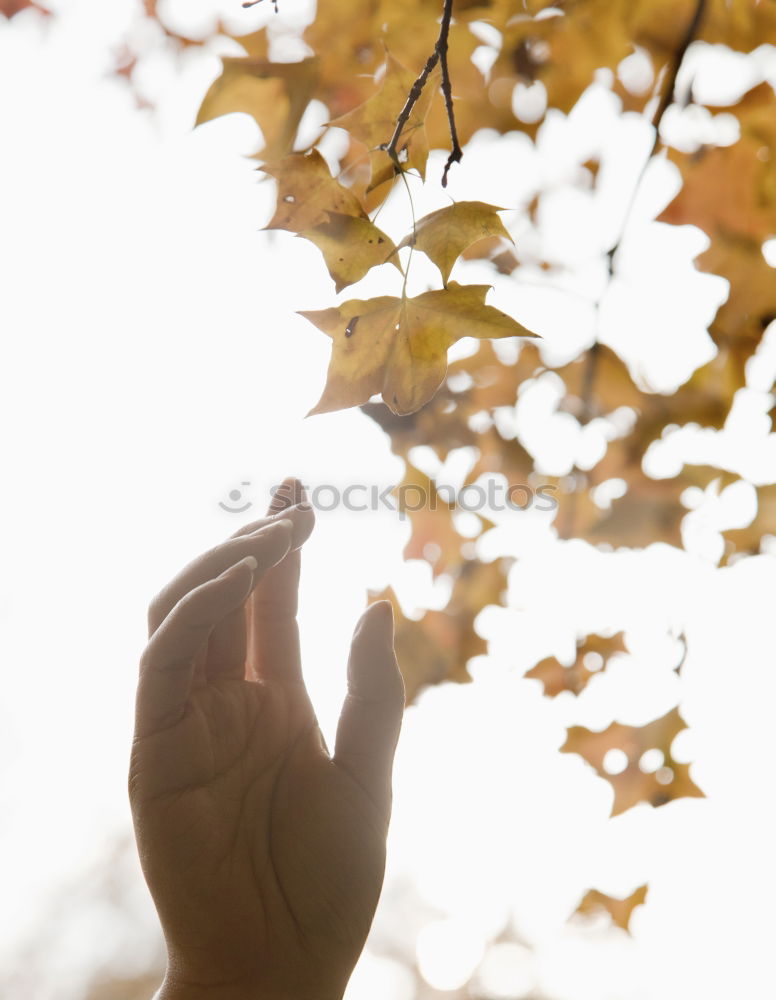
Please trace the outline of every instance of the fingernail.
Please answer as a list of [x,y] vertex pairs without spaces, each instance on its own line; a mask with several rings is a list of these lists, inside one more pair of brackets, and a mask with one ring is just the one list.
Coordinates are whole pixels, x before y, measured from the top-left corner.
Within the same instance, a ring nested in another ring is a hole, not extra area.
[[241,560],[239,564],[247,566],[251,571],[255,571],[257,569],[258,565],[256,558],[250,555]]

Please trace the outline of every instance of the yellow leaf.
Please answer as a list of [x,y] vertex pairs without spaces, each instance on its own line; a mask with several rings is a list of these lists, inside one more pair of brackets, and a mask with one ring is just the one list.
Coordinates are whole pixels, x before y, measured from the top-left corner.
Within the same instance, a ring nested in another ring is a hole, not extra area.
[[[374,96],[348,113],[333,120],[330,124],[345,129],[369,149],[372,171],[370,191],[395,176],[395,167],[387,153],[379,147],[390,143],[397,121],[417,77],[388,53],[386,58],[385,73],[382,85]],[[425,120],[439,84],[439,68],[431,72],[419,99],[415,104],[402,133],[397,151],[400,162],[405,169],[415,168],[423,177],[429,150],[425,129]]]
[[351,300],[330,309],[301,313],[334,340],[325,391],[312,413],[328,412],[362,404],[378,393],[396,414],[409,414],[421,408],[436,392],[446,373],[448,348],[462,337],[491,338],[535,335],[501,311],[484,304],[489,286],[452,284],[446,289],[430,291],[413,298],[382,296],[368,301]]
[[630,896],[622,898],[609,896],[597,890],[591,890],[584,896],[577,909],[576,913],[594,915],[602,911],[609,915],[613,924],[628,932],[631,918],[634,910],[639,906],[645,904],[648,886],[644,884],[635,890]]
[[388,236],[379,229],[368,219],[354,217],[337,213],[330,213],[329,219],[310,230],[303,231],[299,235],[311,241],[321,250],[327,267],[338,292],[344,287],[361,279],[372,267],[385,263],[387,258],[393,256],[393,263],[400,267],[394,255],[396,248]]
[[264,137],[263,158],[272,159],[285,155],[292,147],[301,118],[316,89],[318,58],[309,58],[299,62],[274,64],[264,59],[242,58],[224,58],[222,74],[212,85],[204,98],[196,119],[198,125],[223,115],[235,112],[247,113],[258,123]]
[[399,244],[399,248],[412,246],[424,252],[441,271],[443,282],[447,284],[450,272],[455,262],[462,252],[476,242],[487,237],[498,236],[514,242],[497,214],[501,209],[478,201],[456,203],[429,214],[418,221],[413,232]]
[[264,166],[262,170],[278,180],[277,207],[267,229],[284,229],[293,232],[308,230],[328,221],[331,213],[366,219],[366,213],[356,196],[332,177],[325,161],[317,149],[305,154],[292,154],[275,163]]
[[[702,797],[703,793],[694,783],[690,775],[689,765],[675,761],[671,755],[672,743],[677,734],[687,727],[677,707],[664,716],[644,726],[632,727],[615,722],[603,731],[595,732],[580,726],[569,727],[566,743],[560,748],[562,752],[579,754],[604,778],[610,783],[614,791],[613,815],[618,815],[640,802],[647,802],[656,807],[682,797]],[[604,758],[610,749],[620,749],[628,760],[625,769],[616,774],[611,774],[604,768]],[[641,766],[642,755],[651,748],[662,752],[664,764],[654,772],[646,772]]]
[[387,599],[393,604],[395,620],[395,642],[397,657],[404,678],[407,704],[412,703],[418,692],[428,685],[445,682],[468,683],[472,681],[466,665],[472,658],[486,653],[486,641],[474,630],[474,620],[484,607],[498,603],[505,587],[508,561],[498,559],[486,564],[475,560],[462,560],[451,558],[453,588],[446,611],[427,610],[419,621],[407,619],[403,614],[394,593],[390,588],[370,595],[371,601]]
[[[566,664],[553,657],[542,660],[525,674],[525,678],[539,680],[543,685],[546,697],[553,698],[566,691],[579,695],[596,671],[602,670],[612,655],[619,652],[626,652],[623,640],[623,631],[609,637],[592,634],[577,641],[577,650],[574,662]],[[592,668],[589,658],[590,653],[594,655],[599,662]]]

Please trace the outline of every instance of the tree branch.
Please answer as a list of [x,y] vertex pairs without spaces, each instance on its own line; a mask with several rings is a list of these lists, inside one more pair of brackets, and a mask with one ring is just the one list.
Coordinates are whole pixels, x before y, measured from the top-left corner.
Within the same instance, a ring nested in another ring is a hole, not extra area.
[[[241,5],[243,9],[248,9],[256,5],[262,1],[260,0],[245,0]],[[274,11],[277,15],[278,11],[278,0],[272,0],[273,4]]]
[[[660,126],[668,109],[673,103],[678,75],[688,48],[695,38],[705,11],[706,0],[697,0],[696,8],[681,42],[674,53],[669,72],[668,79],[657,108],[652,118],[655,133],[651,149],[634,184],[617,240],[607,253],[608,272],[610,280],[614,274],[614,259],[620,247],[630,219],[638,191],[647,168],[660,144]],[[588,352],[583,380],[584,389],[583,398],[583,421],[587,422],[593,417],[592,406],[597,358],[596,341]]]
[[624,216],[618,239],[608,253],[609,275],[613,276],[613,260],[620,246],[630,218],[637,194],[647,168],[660,144],[660,126],[667,111],[674,102],[674,97],[678,75],[687,50],[696,37],[705,10],[706,0],[697,0],[696,8],[681,43],[675,51],[666,86],[652,120],[655,132],[652,146],[632,190],[630,201]]
[[401,170],[398,154],[398,146],[402,133],[431,73],[437,64],[440,63],[442,78],[442,90],[444,96],[452,144],[452,149],[445,166],[442,179],[442,187],[446,186],[449,169],[454,162],[460,162],[463,154],[458,137],[452,100],[452,91],[447,58],[449,34],[452,16],[453,0],[444,0],[444,4],[439,36],[432,53],[410,91],[406,102],[397,120],[394,132],[388,144],[382,146],[399,170]]
[[443,188],[447,186],[447,178],[449,170],[454,162],[460,162],[463,154],[458,138],[452,99],[452,91],[447,58],[449,33],[453,0],[445,0],[444,10],[441,25],[440,35],[436,47],[439,57],[442,79],[441,83],[443,92],[452,144],[452,148],[445,165],[441,183]]

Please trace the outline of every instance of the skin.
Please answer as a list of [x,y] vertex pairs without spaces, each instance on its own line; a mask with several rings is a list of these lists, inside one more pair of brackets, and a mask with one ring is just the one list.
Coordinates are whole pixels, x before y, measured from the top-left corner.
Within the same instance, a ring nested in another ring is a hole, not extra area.
[[273,502],[268,519],[253,524],[187,566],[158,596],[149,609],[149,643],[142,657],[129,782],[131,805],[142,867],[159,914],[168,950],[168,968],[157,1000],[339,1000],[365,942],[382,885],[391,801],[391,772],[404,704],[403,685],[394,654],[392,610],[386,601],[371,606],[361,618],[354,635],[348,667],[348,688],[332,756],[327,750],[302,678],[296,617],[301,546],[311,532],[314,518],[297,481],[289,480]]

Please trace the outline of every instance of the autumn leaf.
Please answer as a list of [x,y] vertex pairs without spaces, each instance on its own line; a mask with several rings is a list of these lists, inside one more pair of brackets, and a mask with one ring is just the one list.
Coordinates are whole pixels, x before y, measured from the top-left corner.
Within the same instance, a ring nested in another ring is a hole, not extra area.
[[486,564],[473,560],[464,560],[455,573],[450,601],[445,611],[429,610],[417,621],[407,618],[403,613],[391,588],[370,595],[370,603],[379,600],[390,600],[394,609],[396,654],[404,678],[407,703],[411,703],[424,687],[448,681],[467,683],[472,679],[466,667],[469,660],[486,652],[487,644],[474,630],[474,619],[485,606],[499,603],[506,584],[507,559]]
[[[642,727],[630,727],[615,722],[601,732],[595,732],[579,726],[571,727],[561,751],[580,754],[613,788],[615,794],[612,814],[616,815],[643,801],[658,806],[681,797],[703,797],[702,793],[692,780],[689,773],[689,765],[674,761],[671,755],[671,746],[676,735],[687,727],[677,707],[664,716]],[[617,774],[610,774],[604,767],[604,758],[611,749],[621,750],[627,761],[625,768]],[[649,750],[658,750],[662,754],[663,764],[653,771],[646,771],[642,766],[642,755]]]
[[757,554],[760,550],[763,537],[767,535],[776,536],[776,484],[760,486],[757,492],[757,513],[751,524],[744,528],[725,531],[725,537],[731,547],[731,554],[739,554],[744,553]]
[[275,213],[266,228],[287,230],[298,233],[328,222],[332,213],[368,220],[361,204],[354,194],[333,178],[323,157],[316,149],[306,154],[292,154],[275,163],[266,165],[261,169],[278,180],[277,204]]
[[454,504],[438,490],[436,482],[427,476],[405,459],[405,476],[395,491],[398,509],[412,520],[412,533],[403,554],[405,559],[424,559],[430,564],[434,575],[456,569],[461,563],[461,537],[455,529],[453,518]]
[[461,655],[461,642],[465,635],[465,627],[453,617],[445,612],[429,611],[418,621],[407,618],[403,613],[392,589],[388,588],[382,592],[370,593],[370,604],[380,600],[391,600],[394,612],[394,644],[404,681],[406,702],[410,704],[424,687],[448,680],[467,683],[471,680],[465,668],[466,659]]
[[311,241],[320,249],[337,291],[359,280],[373,267],[385,263],[388,258],[401,272],[401,268],[395,255],[395,247],[392,240],[368,219],[330,212],[328,220],[311,229],[302,231],[299,235]]
[[446,373],[448,348],[462,337],[493,338],[535,335],[501,311],[484,304],[489,286],[452,284],[446,289],[429,291],[413,298],[382,296],[368,301],[350,300],[337,307],[302,314],[334,340],[326,387],[320,401],[310,413],[322,413],[362,404],[379,392],[390,409],[399,414],[412,413],[426,403],[438,389]]
[[588,915],[604,912],[608,914],[613,924],[628,932],[630,921],[636,907],[643,905],[646,901],[648,886],[644,884],[638,888],[630,895],[624,898],[613,897],[592,889],[586,893],[579,905],[576,912]]
[[776,156],[776,95],[769,83],[763,83],[748,92],[734,110],[742,128],[740,138],[731,145],[714,148],[703,147],[692,155],[671,151],[670,156],[681,169],[684,182],[678,194],[661,215],[660,219],[676,225],[693,224],[704,230],[711,239],[711,246],[697,261],[704,270],[727,277],[731,283],[730,295],[719,311],[710,331],[716,342],[728,343],[736,338],[747,339],[751,353],[762,335],[763,326],[776,314],[776,280],[762,253],[762,243],[776,232],[776,183],[773,163]]
[[543,685],[545,695],[552,698],[564,691],[570,691],[577,696],[584,689],[592,676],[604,669],[609,658],[616,653],[625,651],[622,631],[610,637],[591,635],[578,642],[575,660],[569,664],[563,664],[553,657],[542,660],[525,674],[526,678],[540,681]]
[[[372,170],[370,189],[375,188],[395,176],[395,165],[382,147],[390,142],[398,120],[416,76],[389,53],[386,58],[383,82],[376,94],[360,106],[334,120],[330,124],[344,129],[366,146],[369,153]],[[402,169],[417,169],[421,176],[425,176],[425,167],[429,152],[424,123],[439,82],[439,73],[436,69],[430,76],[403,129],[397,152]]]
[[264,139],[262,154],[264,159],[272,160],[285,155],[292,147],[300,121],[314,93],[317,79],[317,58],[310,58],[291,63],[273,63],[264,59],[240,58],[223,58],[222,74],[211,86],[202,102],[196,121],[198,125],[228,113],[243,112],[252,116],[261,129]]
[[467,201],[455,203],[421,218],[415,225],[413,233],[407,235],[399,245],[398,249],[411,246],[425,253],[440,270],[445,286],[454,263],[465,249],[484,238],[498,236],[513,242],[497,213],[503,210],[479,201]]

